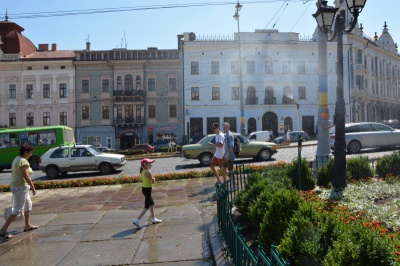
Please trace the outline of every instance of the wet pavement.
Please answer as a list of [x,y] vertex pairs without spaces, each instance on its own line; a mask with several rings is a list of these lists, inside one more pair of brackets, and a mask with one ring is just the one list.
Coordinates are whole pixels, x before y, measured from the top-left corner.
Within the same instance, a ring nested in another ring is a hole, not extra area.
[[[153,192],[156,216],[164,222],[152,225],[149,211],[141,221],[142,228],[138,229],[132,223],[143,207],[144,198],[141,192],[141,184],[130,184],[107,186],[39,190],[33,198],[32,224],[41,226],[35,231],[23,232],[23,221],[11,223],[9,232],[16,235],[10,240],[0,239],[0,265],[7,265],[150,265],[212,265],[208,233],[213,217],[215,223],[216,207],[215,190],[213,186],[216,178],[202,178],[198,179],[156,182]],[[10,202],[12,193],[0,193],[0,204],[2,211]],[[0,217],[3,223],[4,218]]]

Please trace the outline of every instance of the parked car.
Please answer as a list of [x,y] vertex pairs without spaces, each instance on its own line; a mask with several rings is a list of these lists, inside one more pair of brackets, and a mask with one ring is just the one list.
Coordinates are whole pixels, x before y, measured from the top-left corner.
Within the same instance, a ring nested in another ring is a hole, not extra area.
[[[269,160],[277,151],[277,145],[273,143],[269,142],[265,142],[255,141],[250,142],[247,138],[239,134],[234,133],[239,139],[241,143],[241,150],[240,154],[237,158],[253,158],[258,159],[264,161]],[[207,145],[208,142],[215,142],[215,134],[207,135],[196,144],[184,145],[182,149],[183,156],[187,159],[195,159],[199,160],[200,164],[205,166],[210,165],[213,155],[215,151],[215,147]]]
[[154,148],[154,152],[161,152],[163,147],[169,147],[169,145],[170,141],[168,140],[158,140],[154,142],[153,141],[152,145]]
[[[391,147],[400,145],[400,131],[383,124],[379,123],[369,122],[365,122],[361,123],[350,123],[345,125],[345,134],[346,146],[347,152],[352,153],[357,153],[364,149],[368,148]],[[330,145],[332,149],[334,149],[335,135],[335,127],[331,127],[329,132],[330,136]]]
[[126,159],[124,155],[108,153],[104,153],[90,145],[76,145],[72,146],[62,146],[49,149],[45,154],[41,156],[41,162],[38,167],[50,178],[56,178],[60,174],[67,174],[68,172],[89,171],[94,171],[98,170],[101,174],[106,175],[123,166],[126,164]]
[[97,147],[97,149],[103,152],[110,153],[116,152],[116,150],[115,149],[111,149],[107,147]]
[[396,119],[391,119],[393,120],[383,120],[380,122],[386,125],[396,129],[400,129],[400,121]]
[[268,131],[256,131],[258,132],[253,132],[248,135],[248,139],[251,141],[270,141],[270,132]]
[[144,151],[144,153],[148,153],[147,154],[154,152],[155,148],[149,144],[147,143],[143,143],[145,144],[139,144],[133,147],[132,150],[138,150],[140,149]]
[[[290,135],[290,141],[292,142],[296,142],[298,141],[298,137],[299,131],[293,131],[289,133]],[[286,133],[285,135],[277,137],[274,139],[274,143],[281,144],[285,142],[286,140]],[[305,131],[301,131],[302,142],[310,141],[309,140],[309,136]]]

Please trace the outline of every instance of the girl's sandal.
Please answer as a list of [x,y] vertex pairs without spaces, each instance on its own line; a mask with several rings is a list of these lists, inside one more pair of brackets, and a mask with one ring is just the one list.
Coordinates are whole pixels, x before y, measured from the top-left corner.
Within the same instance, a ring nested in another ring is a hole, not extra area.
[[2,237],[6,239],[10,239],[13,238],[13,235],[9,234],[11,233],[6,232],[4,233],[0,233],[0,237]]

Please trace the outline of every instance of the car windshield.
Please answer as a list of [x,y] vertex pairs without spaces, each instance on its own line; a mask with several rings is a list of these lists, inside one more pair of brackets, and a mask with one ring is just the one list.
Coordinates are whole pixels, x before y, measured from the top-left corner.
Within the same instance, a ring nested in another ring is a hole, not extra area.
[[93,146],[89,146],[91,147],[87,147],[87,148],[92,154],[97,155],[102,154],[103,152],[95,147]]
[[207,135],[205,136],[196,143],[196,144],[200,144],[201,143],[207,138],[209,137]]

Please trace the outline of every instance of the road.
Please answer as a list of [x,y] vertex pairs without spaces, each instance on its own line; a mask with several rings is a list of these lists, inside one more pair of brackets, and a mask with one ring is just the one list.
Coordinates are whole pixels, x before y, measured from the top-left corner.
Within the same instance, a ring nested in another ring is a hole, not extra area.
[[[152,168],[152,174],[158,174],[174,172],[201,171],[209,169],[210,168],[201,166],[197,160],[188,160],[184,158],[176,157],[167,158],[157,159]],[[271,164],[282,161],[290,162],[297,158],[297,147],[292,147],[290,148],[285,148],[279,149],[277,154],[273,155],[272,160],[265,162],[255,161],[251,159],[247,160],[239,160],[236,162],[241,162],[250,163],[256,165],[262,165]],[[120,170],[104,177],[127,176],[135,176],[139,175],[140,161],[134,160],[132,161],[128,161],[126,165]],[[78,173],[70,173],[65,176],[61,176],[56,180],[75,179],[93,177],[100,177],[99,172],[80,172]],[[356,155],[347,155],[348,158],[357,156],[380,157],[386,154],[391,154],[394,150],[368,150]],[[311,146],[306,146],[302,148],[302,157],[310,161],[314,160],[317,147],[318,146],[315,145]],[[11,170],[5,170],[0,175],[0,185],[4,184],[8,184],[11,177]],[[39,171],[34,171],[32,178],[34,180],[49,180],[43,172]]]

